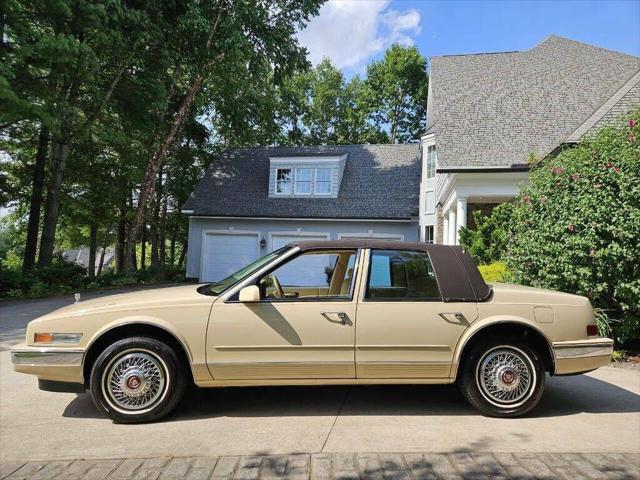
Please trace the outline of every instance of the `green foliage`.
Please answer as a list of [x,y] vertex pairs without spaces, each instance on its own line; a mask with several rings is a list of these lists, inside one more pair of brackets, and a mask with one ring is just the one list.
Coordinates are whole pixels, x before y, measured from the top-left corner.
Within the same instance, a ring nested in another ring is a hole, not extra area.
[[555,157],[542,162],[532,169],[529,186],[523,189],[513,208],[509,246],[507,250],[506,261],[518,283],[572,292],[589,297],[595,306],[602,308],[612,317],[621,320],[613,325],[617,339],[622,342],[637,341],[640,337],[640,193],[640,128],[638,124],[640,112],[634,111],[618,126],[604,128],[595,135],[586,139],[574,148],[567,149]]
[[390,143],[415,141],[420,138],[425,129],[428,83],[427,62],[415,46],[405,47],[395,44],[386,51],[383,59],[370,64],[367,69],[366,90],[367,101],[376,125],[389,125]]
[[283,132],[280,140],[284,143],[298,145],[417,142],[424,130],[428,84],[426,60],[415,47],[393,45],[387,51],[383,59],[371,63],[367,70],[367,76],[364,80],[357,76],[346,82],[342,73],[326,58],[310,71],[301,71],[284,80],[279,92],[281,101],[279,107]]
[[[131,273],[116,273],[112,271],[106,271],[100,276],[92,280],[87,275],[86,269],[76,264],[57,259],[51,265],[44,267],[37,267],[27,273],[22,273],[19,268],[13,268],[5,262],[0,263],[0,298],[39,298],[53,295],[66,294],[87,290],[131,286],[145,284],[151,284],[155,282],[153,270],[141,270]],[[169,267],[166,272],[165,280],[169,282],[185,282],[185,270],[175,267]]]
[[21,291],[23,296],[38,297],[53,293],[68,293],[83,287],[86,283],[87,275],[86,269],[76,264],[56,258],[51,265],[38,267],[27,273],[23,273],[10,262],[5,261],[0,264],[0,296],[17,296],[17,291]]
[[473,215],[476,226],[475,231],[464,227],[460,231],[460,244],[472,257],[479,264],[487,264],[498,261],[502,258],[506,250],[508,239],[508,231],[511,220],[512,206],[510,203],[504,203],[496,206],[489,215],[485,215],[480,211],[474,211]]
[[496,282],[504,282],[508,279],[510,274],[505,263],[503,262],[497,261],[490,264],[484,265],[479,265],[478,268],[484,280],[489,283]]
[[609,319],[606,311],[600,308],[595,308],[594,311],[595,319],[598,330],[599,335],[602,337],[606,337],[610,338],[613,333],[612,324],[612,320]]
[[325,58],[320,64],[308,71],[300,72],[285,80],[280,90],[281,101],[280,108],[282,117],[281,121],[283,130],[282,143],[297,145],[348,144],[371,143],[379,143],[388,141],[388,136],[382,127],[374,124],[371,108],[366,99],[366,82],[356,75],[347,83],[341,71],[331,64],[330,60]]
[[[6,0],[0,8],[2,35],[0,57],[0,204],[12,207],[12,214],[0,221],[0,258],[2,281],[0,295],[41,295],[74,289],[151,281],[153,277],[182,281],[188,225],[181,209],[197,182],[222,149],[227,147],[284,144],[351,144],[417,140],[421,134],[427,90],[426,61],[414,48],[392,46],[384,59],[371,66],[369,78],[354,77],[349,80],[327,60],[311,69],[296,34],[318,10],[324,0],[276,0],[258,3],[241,0],[181,0],[177,2],[93,2],[89,0]],[[67,269],[54,259],[51,272],[39,268],[25,275],[20,272],[25,254],[27,223],[37,227],[39,240],[27,249],[35,253],[39,244],[40,263],[47,265],[51,258],[70,248],[89,247],[97,261],[103,248],[129,244],[135,236],[126,231],[142,217],[146,257],[142,266],[140,237],[137,243],[139,272],[126,276],[106,273],[96,280],[82,275],[54,279],[56,271]],[[31,210],[31,194],[44,181],[42,206]],[[155,174],[146,175],[150,158],[162,157]],[[43,175],[36,175],[36,155],[47,168]],[[174,136],[168,135],[177,118],[181,120]],[[194,101],[180,110],[190,91]],[[135,201],[143,190],[149,193],[145,201]]]

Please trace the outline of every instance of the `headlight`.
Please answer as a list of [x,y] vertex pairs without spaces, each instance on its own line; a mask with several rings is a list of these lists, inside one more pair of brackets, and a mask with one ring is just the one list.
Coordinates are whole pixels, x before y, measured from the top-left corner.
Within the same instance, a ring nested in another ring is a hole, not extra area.
[[81,333],[35,333],[34,338],[34,343],[42,343],[46,344],[55,343],[63,343],[74,344],[79,342],[83,334]]

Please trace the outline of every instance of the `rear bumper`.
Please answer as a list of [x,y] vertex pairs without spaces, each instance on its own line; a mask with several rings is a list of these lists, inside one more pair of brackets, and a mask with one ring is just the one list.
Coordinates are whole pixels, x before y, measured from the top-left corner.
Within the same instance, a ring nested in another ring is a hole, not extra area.
[[17,345],[11,352],[11,358],[15,371],[23,373],[36,375],[39,379],[58,382],[77,383],[84,384],[83,369],[84,350],[69,348],[43,347],[32,347],[25,345]]
[[613,340],[605,338],[596,338],[582,341],[576,341],[554,342],[553,347],[555,362],[555,375],[567,375],[587,372],[609,364],[613,351]]

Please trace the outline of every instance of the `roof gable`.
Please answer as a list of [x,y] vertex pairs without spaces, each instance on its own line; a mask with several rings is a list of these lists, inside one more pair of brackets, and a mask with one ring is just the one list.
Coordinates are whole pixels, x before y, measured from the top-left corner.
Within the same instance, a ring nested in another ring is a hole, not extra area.
[[522,52],[434,57],[431,67],[431,116],[428,120],[428,130],[435,133],[439,167],[510,167],[516,164],[526,164],[531,152],[542,158],[562,143],[634,75],[640,68],[639,58],[555,36],[551,36],[531,50]]

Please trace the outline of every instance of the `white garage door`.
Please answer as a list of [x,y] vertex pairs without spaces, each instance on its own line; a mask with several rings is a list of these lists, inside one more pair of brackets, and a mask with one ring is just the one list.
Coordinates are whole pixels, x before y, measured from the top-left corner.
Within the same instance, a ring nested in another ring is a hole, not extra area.
[[221,280],[234,273],[258,258],[259,252],[259,235],[250,233],[246,234],[238,233],[205,233],[204,240],[201,279],[204,282],[213,282]]
[[[278,279],[282,285],[313,286],[326,286],[326,276],[323,268],[318,268],[320,263],[322,267],[330,267],[330,259],[328,255],[314,255],[306,257],[304,262],[299,261],[294,265],[281,267],[278,271]],[[312,234],[306,235],[272,234],[271,238],[272,250],[275,250],[284,246],[291,242],[300,241],[327,240],[329,236],[321,234],[315,235]]]

